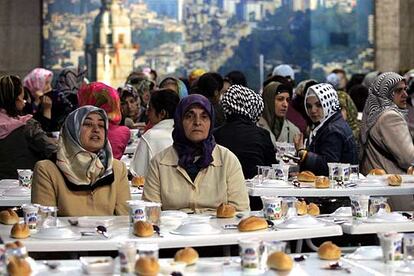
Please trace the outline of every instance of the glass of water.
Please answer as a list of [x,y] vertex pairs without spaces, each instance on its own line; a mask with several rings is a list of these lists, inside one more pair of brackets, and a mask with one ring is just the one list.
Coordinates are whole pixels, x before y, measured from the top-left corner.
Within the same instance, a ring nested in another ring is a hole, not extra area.
[[398,267],[397,271],[411,274],[414,273],[414,234],[412,233],[407,233],[409,234],[404,234],[403,239],[403,250],[404,264],[399,267]]

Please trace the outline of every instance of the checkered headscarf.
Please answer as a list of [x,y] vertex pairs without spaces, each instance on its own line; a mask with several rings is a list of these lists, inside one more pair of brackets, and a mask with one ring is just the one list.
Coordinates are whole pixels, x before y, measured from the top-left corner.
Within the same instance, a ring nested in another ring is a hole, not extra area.
[[246,87],[239,85],[231,85],[228,89],[224,94],[221,103],[226,117],[232,115],[240,115],[245,117],[249,119],[253,122],[257,122],[260,116],[263,111],[264,105],[263,100],[260,95],[256,93],[252,90]]

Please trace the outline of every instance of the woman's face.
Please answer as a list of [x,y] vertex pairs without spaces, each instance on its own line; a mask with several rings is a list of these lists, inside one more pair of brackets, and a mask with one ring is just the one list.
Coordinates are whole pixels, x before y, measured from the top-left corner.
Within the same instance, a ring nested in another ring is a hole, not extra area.
[[201,142],[207,138],[210,130],[211,122],[210,118],[207,112],[203,108],[195,106],[191,108],[184,114],[183,119],[183,126],[186,138],[192,142],[197,143]]
[[18,111],[22,111],[24,109],[26,101],[24,99],[24,91],[22,86],[21,91],[19,95],[16,100],[16,108]]
[[285,118],[288,109],[290,98],[289,93],[287,92],[276,94],[274,99],[275,111],[275,116],[279,118]]
[[52,89],[51,83],[52,79],[52,77],[48,77],[46,80],[45,85],[43,89],[43,94],[45,94],[51,91]]
[[146,111],[147,113],[148,118],[149,122],[153,125],[156,125],[158,123],[162,120],[164,116],[163,116],[162,112],[157,114],[156,110],[155,110],[150,102]]
[[81,146],[87,151],[96,153],[103,148],[105,141],[105,123],[103,118],[97,113],[92,112],[88,114],[83,123],[80,129],[80,138]]
[[138,97],[138,100],[131,96],[127,96],[124,101],[123,101],[121,106],[122,112],[125,116],[133,118],[137,116],[139,112],[140,101]]
[[309,116],[313,123],[315,123],[319,122],[323,119],[324,115],[323,109],[321,104],[319,100],[316,96],[311,96],[306,99],[306,108]]
[[145,90],[142,96],[142,100],[145,107],[146,106],[149,104],[150,98],[150,92],[149,90]]
[[393,101],[398,107],[402,109],[406,109],[407,107],[407,100],[408,96],[407,91],[407,87],[404,81],[400,81],[402,82],[399,82],[395,90],[394,91]]

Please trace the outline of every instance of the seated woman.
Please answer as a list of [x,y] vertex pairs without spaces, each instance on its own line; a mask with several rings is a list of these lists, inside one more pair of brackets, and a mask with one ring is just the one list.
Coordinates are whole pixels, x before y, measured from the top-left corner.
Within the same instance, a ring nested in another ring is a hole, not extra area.
[[83,106],[69,114],[61,130],[58,150],[55,162],[45,160],[37,162],[34,171],[32,185],[32,202],[47,206],[58,206],[58,216],[91,216],[128,215],[128,206],[126,201],[130,199],[126,167],[123,162],[113,159],[111,147],[106,138],[108,130],[108,119],[104,110],[93,106]]
[[141,104],[142,101],[140,96],[136,90],[134,86],[127,84],[123,87],[118,88],[118,93],[120,97],[121,103],[122,120],[120,124],[126,126],[131,129],[142,128],[142,130],[145,126],[145,123],[147,119],[146,114],[146,110]]
[[361,131],[361,138],[363,153],[361,164],[361,172],[367,174],[371,169],[378,168],[384,169],[388,174],[405,174],[408,168],[414,161],[414,145],[407,124],[407,89],[405,81],[402,76],[392,72],[388,72],[380,75],[370,88],[368,97],[363,112]]
[[78,100],[79,106],[92,105],[104,109],[107,114],[109,122],[107,137],[111,145],[112,151],[114,158],[120,160],[130,139],[130,131],[128,127],[119,125],[121,120],[120,99],[117,90],[100,82],[94,82],[83,86],[78,93]]
[[213,107],[207,98],[201,95],[195,94],[181,99],[174,116],[173,145],[158,154],[151,160],[146,182],[144,186],[143,199],[148,201],[161,202],[163,210],[179,209],[191,212],[214,211],[222,202],[232,204],[240,211],[249,210],[249,199],[241,166],[236,156],[229,150],[216,144],[212,132],[212,123],[214,119]]
[[23,83],[25,88],[30,92],[30,96],[31,110],[30,114],[34,114],[34,118],[41,124],[43,130],[49,132],[53,130],[52,121],[52,88],[51,84],[53,77],[53,72],[50,71],[43,68],[35,68],[24,78]]
[[[262,165],[269,166],[276,163],[274,147],[270,138],[269,132],[261,127],[255,126],[263,110],[264,104],[261,96],[249,88],[238,85],[232,85],[224,94],[221,101],[226,119],[224,125],[214,130],[214,136],[217,143],[229,149],[236,155],[240,162],[243,170],[244,175],[248,180],[257,175],[257,166]],[[263,207],[260,197],[249,197],[251,210],[261,210]]]
[[131,163],[130,171],[138,175],[146,176],[150,160],[151,160],[154,155],[172,145],[173,141],[172,138],[172,134],[174,122],[173,117],[177,106],[179,102],[179,97],[175,92],[169,89],[163,89],[159,90],[156,90],[152,92],[147,112],[149,123],[153,125],[153,127],[144,133],[140,138]]
[[285,118],[288,110],[292,92],[292,87],[278,82],[271,82],[264,87],[262,96],[264,101],[264,109],[262,117],[258,120],[258,126],[259,126],[269,131],[273,145],[276,147],[276,142],[285,142],[292,143],[295,135],[300,133],[299,129],[292,123]]
[[329,172],[327,163],[332,162],[358,164],[357,149],[352,131],[344,119],[340,110],[338,96],[332,85],[323,83],[310,86],[306,92],[305,101],[305,105],[307,114],[313,123],[311,130],[305,149],[303,143],[303,135],[295,135],[295,147],[300,158],[300,171],[309,170],[318,175],[324,175],[328,176]]
[[40,124],[31,117],[33,115],[19,116],[25,105],[24,92],[21,80],[17,76],[11,75],[0,76],[0,171],[0,179],[17,179],[17,169],[32,169],[37,161],[51,157],[57,148],[56,143],[52,138],[47,137],[46,133],[41,128]]

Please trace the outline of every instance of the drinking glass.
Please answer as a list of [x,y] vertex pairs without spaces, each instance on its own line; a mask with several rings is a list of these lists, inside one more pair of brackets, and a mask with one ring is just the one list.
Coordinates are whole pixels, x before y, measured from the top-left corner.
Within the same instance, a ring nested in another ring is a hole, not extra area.
[[359,178],[359,165],[351,165],[350,168],[350,174],[349,178],[351,182],[354,181],[358,180]]

